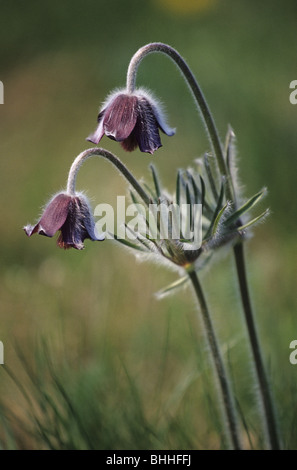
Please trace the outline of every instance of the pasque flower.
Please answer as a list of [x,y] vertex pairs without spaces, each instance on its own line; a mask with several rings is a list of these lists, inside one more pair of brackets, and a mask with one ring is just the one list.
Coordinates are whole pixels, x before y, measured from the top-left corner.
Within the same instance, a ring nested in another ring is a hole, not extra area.
[[[82,249],[86,238],[93,240],[103,240],[105,236],[96,234],[94,221],[86,198],[75,191],[77,172],[85,160],[96,155],[107,159],[119,170],[133,188],[130,194],[138,216],[134,228],[129,224],[124,224],[131,236],[131,241],[115,234],[115,239],[124,245],[143,253],[146,259],[150,254],[177,269],[185,275],[159,293],[163,295],[173,291],[187,281],[191,282],[198,302],[203,323],[218,382],[223,415],[222,423],[226,424],[226,436],[232,449],[242,449],[241,438],[242,432],[237,423],[237,414],[234,399],[205,296],[197,274],[212,258],[217,249],[233,245],[238,280],[249,340],[254,362],[266,431],[268,448],[279,450],[281,447],[269,384],[266,375],[248,288],[243,247],[243,242],[251,226],[267,216],[268,210],[252,219],[246,218],[247,213],[260,201],[266,190],[262,190],[247,200],[243,199],[238,187],[234,162],[234,133],[230,128],[223,147],[213,117],[200,87],[188,65],[176,50],[164,43],[151,43],[138,50],[131,59],[127,73],[126,89],[113,92],[104,103],[98,116],[98,124],[95,132],[86,139],[98,145],[104,135],[121,143],[125,150],[132,151],[138,146],[141,151],[153,154],[161,145],[159,130],[170,136],[174,134],[174,130],[168,127],[159,104],[147,91],[135,88],[137,71],[142,59],[152,52],[164,53],[176,63],[190,88],[207,130],[212,156],[205,154],[203,159],[198,160],[199,170],[178,170],[175,193],[171,195],[163,189],[155,169],[151,165],[153,184],[152,188],[137,181],[129,170],[117,157],[106,150],[98,147],[82,151],[73,162],[69,172],[66,191],[55,195],[45,209],[38,223],[34,226],[29,225],[23,228],[28,236],[38,233],[50,237],[59,231],[58,243],[59,247]],[[142,200],[146,206],[139,204]]]
[[104,234],[96,234],[95,224],[92,216],[87,198],[81,193],[73,195],[63,192],[54,196],[47,205],[39,221],[35,226],[28,225],[23,228],[29,237],[36,233],[50,237],[53,237],[56,232],[61,231],[56,244],[62,248],[67,249],[72,247],[79,250],[84,249],[84,241],[86,238],[95,241],[104,240]]
[[98,125],[94,133],[86,139],[98,145],[104,134],[110,138],[119,142],[126,151],[132,151],[138,146],[141,151],[153,154],[158,148],[162,146],[159,131],[159,130],[171,137],[176,131],[170,128],[166,123],[163,112],[159,103],[146,91],[141,88],[130,93],[125,90],[115,92],[111,94],[103,105],[98,117]]

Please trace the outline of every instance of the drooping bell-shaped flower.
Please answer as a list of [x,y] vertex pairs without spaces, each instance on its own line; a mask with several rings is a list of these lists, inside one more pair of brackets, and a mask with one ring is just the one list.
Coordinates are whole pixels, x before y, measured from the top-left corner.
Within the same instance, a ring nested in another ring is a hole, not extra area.
[[72,247],[79,250],[84,249],[84,241],[86,238],[95,241],[99,241],[105,239],[103,234],[96,234],[96,229],[87,198],[82,194],[70,195],[62,192],[54,196],[47,205],[39,221],[35,226],[27,225],[24,229],[26,233],[30,238],[35,232],[52,238],[56,232],[61,231],[56,244],[62,248],[67,249]]
[[112,93],[103,105],[98,117],[98,126],[94,133],[86,139],[97,145],[104,135],[121,143],[124,149],[128,151],[132,151],[138,146],[141,151],[153,154],[158,148],[162,146],[159,131],[160,130],[169,136],[174,134],[175,130],[169,127],[166,122],[160,105],[146,90],[138,89],[132,93],[128,93],[124,90]]

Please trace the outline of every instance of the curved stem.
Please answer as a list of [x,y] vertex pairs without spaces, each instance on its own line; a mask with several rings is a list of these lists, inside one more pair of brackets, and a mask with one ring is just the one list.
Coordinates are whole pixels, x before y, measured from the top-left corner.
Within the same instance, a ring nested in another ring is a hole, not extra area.
[[[139,49],[132,58],[129,65],[127,75],[127,88],[128,92],[133,92],[135,88],[137,69],[142,59],[147,55],[153,52],[160,52],[166,54],[175,62],[182,72],[187,83],[192,92],[199,110],[202,115],[221,176],[226,179],[226,199],[236,204],[235,196],[232,189],[232,183],[229,177],[223,151],[219,136],[212,115],[202,92],[195,78],[187,64],[177,51],[170,46],[162,43],[151,43]],[[234,247],[234,253],[241,296],[249,337],[251,347],[255,361],[255,365],[264,409],[264,414],[271,447],[277,449],[280,447],[273,407],[262,359],[260,345],[257,337],[251,304],[249,296],[248,285],[245,268],[243,245],[240,243]]]
[[206,334],[213,360],[222,396],[222,399],[228,427],[231,442],[234,450],[238,450],[242,449],[238,433],[236,416],[235,413],[235,409],[229,384],[227,376],[216,338],[209,311],[198,277],[195,271],[192,271],[188,273],[198,300],[200,307]]
[[80,153],[73,162],[69,172],[67,186],[67,191],[70,195],[74,195],[75,193],[76,182],[77,174],[82,164],[90,157],[95,156],[99,156],[105,158],[111,162],[134,188],[139,195],[148,206],[151,202],[151,199],[143,189],[135,178],[125,165],[121,162],[119,158],[110,152],[102,148],[95,147],[86,150]]
[[135,53],[130,62],[127,73],[127,92],[132,93],[135,88],[137,70],[141,60],[149,54],[155,52],[160,52],[166,54],[175,62],[182,72],[189,87],[193,94],[199,110],[201,112],[208,134],[209,138],[221,175],[225,177],[227,181],[226,190],[227,199],[232,200],[232,193],[228,183],[228,174],[220,140],[212,115],[199,85],[191,70],[185,61],[177,51],[170,46],[162,43],[151,43],[144,46]]
[[243,244],[238,242],[234,247],[234,252],[238,277],[242,301],[248,333],[250,341],[257,376],[259,384],[259,389],[263,406],[269,441],[272,450],[279,450],[281,447],[277,430],[277,426],[273,404],[268,381],[266,375],[262,357],[260,345],[256,329],[247,281]]

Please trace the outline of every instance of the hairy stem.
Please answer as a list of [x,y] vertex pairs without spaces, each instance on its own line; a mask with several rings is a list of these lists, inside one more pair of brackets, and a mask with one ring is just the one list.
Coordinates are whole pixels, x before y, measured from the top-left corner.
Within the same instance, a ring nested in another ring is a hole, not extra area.
[[[228,175],[226,165],[220,140],[212,115],[199,85],[189,66],[178,52],[170,46],[162,43],[151,43],[144,46],[135,53],[130,62],[127,73],[127,91],[131,93],[135,89],[137,69],[142,59],[152,52],[159,52],[168,55],[177,65],[183,74],[186,81],[194,97],[199,110],[201,113],[207,130],[211,146],[217,161],[221,174],[228,180]],[[226,190],[227,199],[232,200],[231,194],[232,194],[227,181]]]
[[69,172],[67,186],[67,192],[71,195],[75,195],[76,180],[78,172],[82,164],[89,158],[93,156],[97,156],[102,157],[106,159],[112,163],[120,172],[132,186],[147,205],[151,204],[151,199],[143,189],[136,179],[128,169],[121,161],[119,158],[110,152],[102,148],[95,147],[86,150],[80,153],[73,162]]
[[254,318],[248,286],[244,254],[243,245],[242,243],[237,243],[234,247],[234,253],[241,296],[250,343],[254,361],[259,387],[267,429],[270,446],[272,450],[279,450],[281,447],[277,430],[277,426],[273,404],[269,384],[266,376],[258,335],[256,330]]
[[[225,178],[226,182],[225,190],[226,192],[226,199],[233,203],[234,209],[236,211],[236,196],[233,192],[231,177],[228,173],[223,151],[219,136],[210,110],[198,83],[192,72],[185,61],[175,49],[163,43],[151,43],[139,49],[132,58],[129,65],[127,75],[127,90],[132,93],[135,88],[136,76],[138,67],[142,59],[147,55],[153,52],[160,52],[169,56],[177,65],[183,74],[186,81],[193,94],[194,98],[205,124],[212,149],[214,153],[221,176]],[[263,405],[266,424],[271,448],[276,449],[280,448],[280,446],[272,402],[263,364],[260,345],[257,337],[254,319],[249,294],[248,283],[245,268],[243,245],[240,243],[234,247],[234,255],[237,269],[237,273],[242,303],[246,321],[251,349],[252,349]]]
[[197,275],[195,271],[192,271],[188,273],[198,300],[200,306],[203,322],[208,343],[210,349],[216,372],[217,378],[219,383],[226,420],[228,424],[228,432],[231,443],[234,450],[238,450],[242,449],[238,432],[237,423],[234,404],[226,372],[219,348],[205,297]]

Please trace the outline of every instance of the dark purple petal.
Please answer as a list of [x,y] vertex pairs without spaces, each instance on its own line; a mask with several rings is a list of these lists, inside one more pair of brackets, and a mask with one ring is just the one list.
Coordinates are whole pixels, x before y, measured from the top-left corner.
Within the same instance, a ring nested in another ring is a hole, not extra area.
[[133,131],[128,138],[122,141],[121,144],[121,145],[125,151],[131,152],[137,148],[138,144],[138,142],[135,136],[135,132]]
[[175,133],[175,129],[172,128],[168,126],[162,112],[161,111],[156,104],[152,103],[150,103],[153,112],[159,127],[163,133],[169,136],[173,136]]
[[152,108],[150,104],[147,100],[143,98],[139,98],[138,102],[137,117],[137,121],[133,133],[141,151],[153,154],[158,148],[162,146],[159,133],[159,127]]
[[69,209],[67,217],[62,227],[61,228],[61,232],[58,238],[57,242],[58,246],[66,249],[72,247],[79,249],[83,249],[83,243],[80,236],[81,231],[80,226],[79,214],[77,209],[76,198],[72,198],[69,205]]
[[94,133],[88,136],[86,139],[87,140],[97,145],[102,138],[104,134],[103,121],[103,114],[104,114],[103,112],[99,114],[98,119],[98,125]]
[[84,240],[87,238],[96,241],[103,240],[105,236],[97,236],[95,232],[95,224],[86,199],[82,195],[72,198],[69,206],[69,210],[67,218],[61,229],[61,233],[57,241],[58,245],[63,248],[67,249],[72,247],[80,250],[84,248]]
[[25,226],[24,229],[25,232],[29,237],[38,231],[39,225],[40,224],[38,224],[34,226],[30,225]]
[[39,222],[34,226],[28,226],[24,228],[27,235],[30,236],[37,232],[42,235],[46,236],[51,237],[61,228],[65,221],[67,217],[68,213],[69,205],[71,201],[71,196],[61,193],[63,194],[59,194],[52,199],[47,206]]
[[124,94],[119,94],[121,95],[116,96],[112,101],[107,107],[104,113],[103,121],[103,125],[106,136],[120,142],[126,139],[130,135],[134,128],[137,120],[137,102],[138,100],[136,96]]
[[80,206],[80,211],[83,216],[83,224],[86,231],[85,239],[86,238],[88,238],[94,241],[101,241],[105,239],[105,235],[103,234],[97,234],[94,219],[92,215],[91,214],[91,210],[87,201],[81,194],[79,198],[77,198]]

